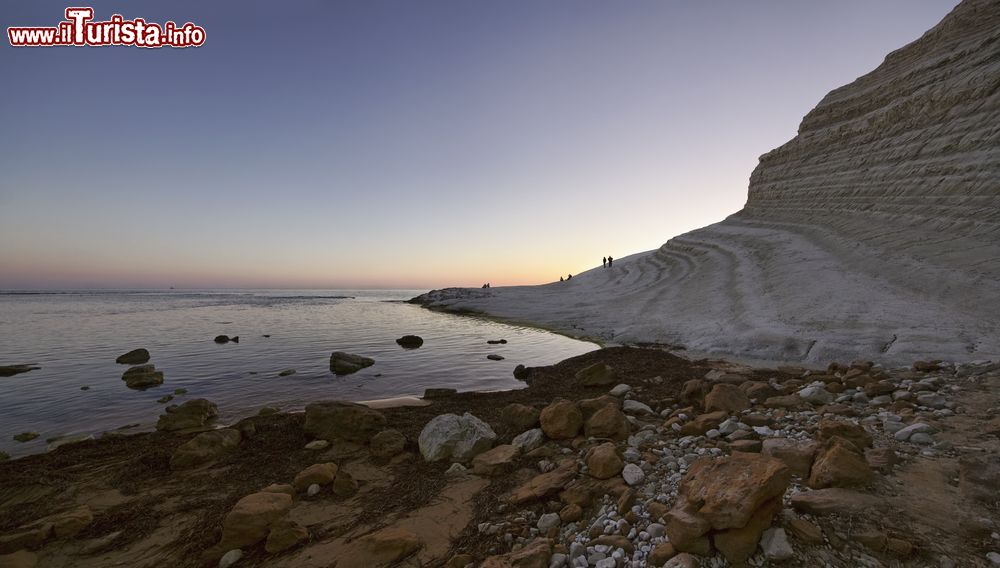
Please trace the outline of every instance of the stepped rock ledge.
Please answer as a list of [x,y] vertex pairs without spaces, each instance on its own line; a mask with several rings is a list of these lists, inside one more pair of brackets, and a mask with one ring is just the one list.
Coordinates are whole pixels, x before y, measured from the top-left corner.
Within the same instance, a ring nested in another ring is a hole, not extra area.
[[474,311],[614,343],[655,343],[681,346],[693,352],[761,359],[812,363],[867,358],[893,365],[931,358],[958,361],[1000,359],[1000,4],[995,0],[965,0],[932,29],[913,42],[889,54],[877,69],[830,93],[802,120],[797,137],[762,156],[750,179],[746,207],[722,222],[675,237],[658,249],[616,260],[613,269],[596,268],[563,282],[534,286],[435,290],[413,300],[426,306],[453,311]]

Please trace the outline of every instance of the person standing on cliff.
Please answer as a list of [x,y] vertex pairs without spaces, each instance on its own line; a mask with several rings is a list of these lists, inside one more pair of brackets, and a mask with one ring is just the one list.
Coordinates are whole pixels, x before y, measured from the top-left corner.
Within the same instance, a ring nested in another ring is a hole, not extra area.
[[602,257],[602,263],[605,268],[607,267],[608,259],[607,257]]
[[607,266],[610,268],[612,266],[613,262],[613,258],[610,256],[608,256],[607,259]]

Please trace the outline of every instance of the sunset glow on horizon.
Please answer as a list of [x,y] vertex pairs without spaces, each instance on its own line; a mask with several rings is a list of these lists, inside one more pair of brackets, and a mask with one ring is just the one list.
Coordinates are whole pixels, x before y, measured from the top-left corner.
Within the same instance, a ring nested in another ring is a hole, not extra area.
[[[155,21],[197,22],[208,34],[203,47],[148,50],[132,47],[0,47],[0,68],[6,84],[0,95],[5,135],[0,140],[0,289],[155,288],[434,288],[458,286],[542,284],[598,266],[608,254],[618,259],[658,247],[674,236],[721,220],[744,206],[748,180],[759,156],[793,137],[800,120],[827,92],[875,68],[887,52],[916,39],[955,6],[957,0],[857,0],[819,5],[779,0],[760,2],[599,1],[499,2],[303,1],[283,10],[275,3],[245,2],[236,11],[221,4],[185,1],[165,3],[112,1],[93,6],[98,19],[116,14]],[[44,0],[3,4],[4,26],[49,26],[62,18],[66,4]]]

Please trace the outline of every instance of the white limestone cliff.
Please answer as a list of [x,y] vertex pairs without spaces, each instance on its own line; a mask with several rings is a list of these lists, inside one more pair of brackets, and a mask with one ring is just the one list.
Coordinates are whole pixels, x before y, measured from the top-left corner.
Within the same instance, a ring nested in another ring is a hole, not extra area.
[[438,290],[418,298],[425,305],[451,310],[472,310],[616,343],[659,343],[681,346],[694,352],[809,363],[864,358],[895,364],[930,358],[953,360],[1000,359],[1000,1],[965,0],[941,22],[916,41],[888,55],[879,68],[830,93],[802,120],[797,137],[763,156],[751,177],[746,207],[724,221],[671,239],[658,249],[615,261],[613,269],[597,268],[573,277],[571,281],[540,286]]

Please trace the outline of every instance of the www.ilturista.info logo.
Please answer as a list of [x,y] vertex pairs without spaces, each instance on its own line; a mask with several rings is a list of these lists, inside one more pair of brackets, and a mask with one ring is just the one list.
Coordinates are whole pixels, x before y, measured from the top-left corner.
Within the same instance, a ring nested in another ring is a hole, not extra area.
[[65,11],[65,20],[54,27],[8,27],[7,31],[10,45],[16,47],[87,46],[134,46],[148,48],[173,47],[177,48],[202,46],[205,42],[206,34],[204,29],[189,22],[179,26],[171,20],[162,25],[145,21],[141,18],[127,20],[117,13],[107,21],[93,21],[94,11],[92,7],[67,7]]

